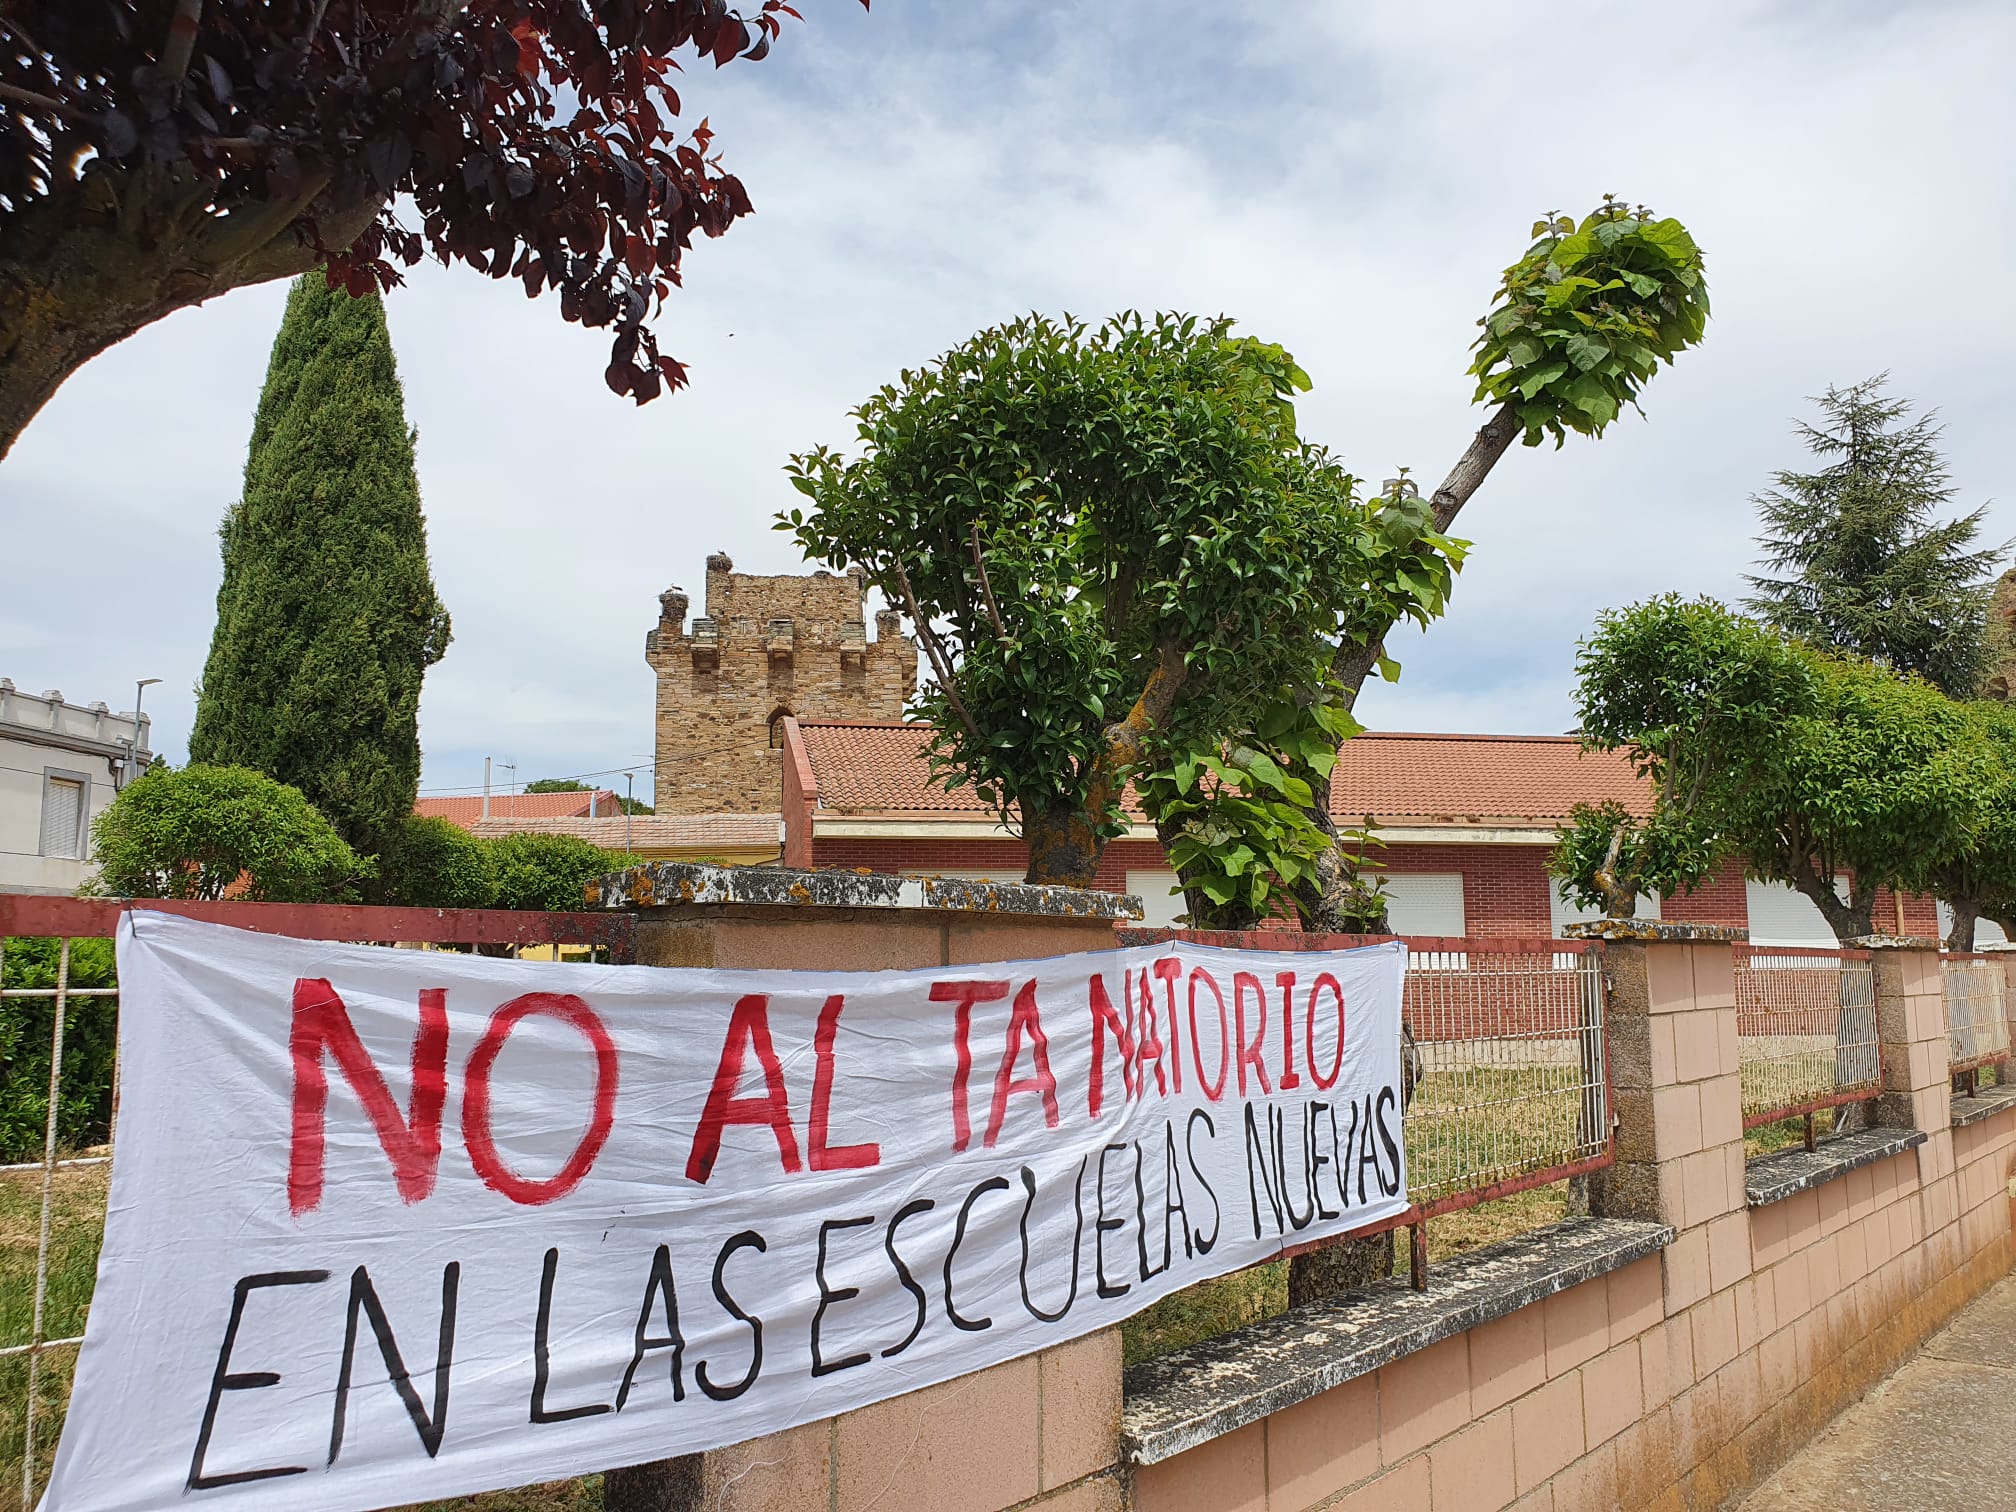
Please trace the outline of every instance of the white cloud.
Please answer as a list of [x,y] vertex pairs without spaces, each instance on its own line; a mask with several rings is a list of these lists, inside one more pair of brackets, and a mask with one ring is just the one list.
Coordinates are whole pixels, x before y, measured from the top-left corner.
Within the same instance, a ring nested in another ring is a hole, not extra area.
[[[726,548],[743,567],[793,571],[796,554],[768,521],[791,498],[779,471],[789,451],[852,438],[844,411],[877,385],[990,321],[1033,307],[1099,316],[1125,306],[1223,311],[1292,348],[1317,380],[1302,425],[1374,481],[1402,462],[1437,480],[1478,422],[1462,373],[1475,318],[1540,210],[1580,210],[1611,189],[1686,219],[1708,250],[1716,314],[1709,337],[1600,443],[1508,456],[1460,523],[1477,546],[1446,621],[1402,643],[1403,683],[1370,691],[1363,713],[1385,728],[1566,729],[1575,640],[1600,608],[1666,589],[1734,593],[1750,554],[1748,493],[1798,456],[1787,431],[1806,394],[1889,367],[1900,391],[1944,411],[1954,473],[1967,505],[2015,493],[1999,431],[2016,398],[2004,304],[2016,272],[2016,215],[2006,165],[2016,14],[2000,4],[1786,6],[1614,7],[1579,21],[1486,4],[1292,7],[1185,3],[1036,11],[1021,4],[823,1],[763,65],[690,72],[687,108],[710,116],[759,213],[695,253],[660,334],[693,367],[694,389],[638,411],[601,388],[604,338],[562,325],[552,305],[462,270],[422,269],[391,304],[441,592],[455,617],[456,645],[429,678],[422,718],[430,787],[479,782],[483,754],[517,760],[520,778],[624,765],[651,748],[651,683],[641,643],[668,582],[698,588],[704,554]],[[0,467],[0,674],[118,705],[136,675],[166,678],[149,696],[166,749],[184,736],[211,626],[216,521],[236,485],[281,292],[245,290],[145,331],[74,378]]]

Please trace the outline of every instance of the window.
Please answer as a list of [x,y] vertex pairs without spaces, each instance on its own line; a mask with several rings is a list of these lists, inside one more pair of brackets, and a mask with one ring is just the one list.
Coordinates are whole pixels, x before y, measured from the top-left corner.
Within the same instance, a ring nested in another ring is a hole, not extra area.
[[45,774],[40,829],[40,853],[50,858],[83,859],[85,852],[85,824],[88,807],[89,777],[83,774],[46,769]]
[[[1751,944],[1832,948],[1839,942],[1815,903],[1787,884],[1746,880],[1746,911]],[[1848,891],[1846,878],[1836,878],[1836,892],[1845,899]]]
[[785,743],[784,721],[792,712],[787,708],[778,708],[770,717],[768,724],[770,748],[781,749]]
[[[1590,921],[1602,918],[1604,914],[1601,907],[1578,908],[1567,900],[1563,892],[1563,884],[1559,878],[1550,877],[1550,915],[1554,937],[1562,937],[1564,926],[1570,923]],[[1656,893],[1638,897],[1636,918],[1655,920],[1661,918],[1661,899]]]
[[[1984,918],[1977,918],[1974,935],[1975,949],[1988,945],[2008,944],[2006,934],[1994,921]],[[1942,941],[1950,934],[1954,922],[1951,907],[1943,899],[1936,903],[1937,915],[1937,925]]]
[[1181,892],[1171,890],[1178,887],[1178,876],[1173,870],[1159,869],[1128,870],[1125,875],[1125,891],[1139,897],[1145,910],[1142,924],[1146,927],[1177,927],[1179,915],[1188,907]]
[[1462,873],[1366,873],[1384,883],[1388,902],[1388,922],[1393,933],[1401,935],[1458,937],[1467,933]]

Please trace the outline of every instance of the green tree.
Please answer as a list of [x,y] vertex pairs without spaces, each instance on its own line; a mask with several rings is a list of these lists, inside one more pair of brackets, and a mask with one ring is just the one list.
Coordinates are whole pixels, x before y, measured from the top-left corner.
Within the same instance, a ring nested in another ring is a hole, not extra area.
[[252,768],[299,789],[358,851],[373,855],[388,845],[415,802],[421,759],[417,721],[423,675],[445,652],[451,630],[430,578],[413,447],[381,301],[375,294],[356,299],[312,276],[296,281],[275,344],[252,432],[242,495],[222,526],[223,571],[217,620],[190,741],[192,761]]
[[379,858],[379,876],[365,891],[369,901],[385,905],[443,908],[485,908],[494,905],[497,891],[496,866],[491,844],[439,816],[409,815],[397,828]]
[[[855,411],[863,453],[850,460],[824,447],[792,459],[792,481],[814,506],[780,519],[809,557],[840,567],[854,564],[911,618],[936,678],[918,700],[933,725],[932,768],[948,788],[969,783],[1025,836],[1031,881],[1089,885],[1107,839],[1122,829],[1122,791],[1148,759],[1220,754],[1231,735],[1258,728],[1283,700],[1311,709],[1340,704],[1327,668],[1334,645],[1408,615],[1424,622],[1440,611],[1461,547],[1431,529],[1425,500],[1366,500],[1336,460],[1295,435],[1292,395],[1310,382],[1282,348],[1233,336],[1230,320],[1128,314],[1097,328],[1033,315],[984,331],[882,390]],[[1255,868],[1256,875],[1279,871],[1285,851]]]
[[2016,710],[2004,703],[1969,702],[1959,706],[1981,765],[1972,822],[1962,845],[1931,855],[1914,879],[1922,890],[1931,891],[1948,903],[1952,915],[1946,942],[1949,950],[1972,950],[1977,922],[1984,917],[1995,920],[2016,940]]
[[177,770],[153,768],[126,786],[92,824],[99,875],[90,890],[108,896],[213,900],[229,895],[251,901],[317,902],[346,900],[352,888],[370,869],[298,790],[249,769],[196,764]]
[[1842,941],[1871,933],[1876,889],[1915,886],[1968,847],[1992,772],[1962,708],[1924,680],[1799,645],[1714,603],[1671,596],[1603,616],[1578,661],[1577,707],[1587,745],[1625,752],[1653,787],[1653,814],[1641,824],[1616,807],[1582,809],[1554,855],[1554,867],[1575,899],[1617,911],[1630,891],[1688,891],[1728,855],[1739,855],[1754,878],[1787,883],[1813,902]]
[[[1532,447],[1551,436],[1559,447],[1570,431],[1597,439],[1626,406],[1633,407],[1657,369],[1702,340],[1710,311],[1703,255],[1683,224],[1609,197],[1582,220],[1550,213],[1533,224],[1530,248],[1505,273],[1473,349],[1474,402],[1490,406],[1489,417],[1428,501],[1431,529],[1445,534],[1516,436]],[[1328,780],[1317,780],[1311,821],[1332,832],[1333,846],[1317,856],[1314,877],[1298,890],[1302,910],[1312,929],[1343,932],[1370,921],[1383,928],[1382,901],[1358,879],[1359,835],[1337,832],[1329,810]],[[1375,668],[1390,679],[1399,670],[1386,653],[1387,623],[1338,642],[1331,667],[1352,705]]]
[[592,880],[632,864],[633,859],[617,852],[606,851],[574,836],[523,832],[488,841],[496,882],[495,903],[499,908],[527,910],[579,911],[584,908],[584,889]]
[[1797,434],[1823,466],[1816,472],[1779,471],[1771,488],[1753,498],[1765,531],[1757,540],[1769,575],[1748,578],[1755,593],[1744,603],[1758,617],[1806,643],[1857,655],[1927,679],[1954,697],[1973,697],[1983,672],[1985,619],[1994,567],[2009,548],[1975,549],[1984,509],[1948,521],[1939,518],[1956,492],[1938,444],[1941,431],[1930,412],[1908,421],[1913,405],[1886,393],[1887,373],[1817,397],[1822,424],[1798,423]]
[[[525,785],[522,791],[529,794],[548,793],[584,792],[595,791],[594,787],[574,779],[539,779]],[[614,812],[638,815],[651,815],[656,812],[651,805],[640,799],[629,798],[611,793]]]

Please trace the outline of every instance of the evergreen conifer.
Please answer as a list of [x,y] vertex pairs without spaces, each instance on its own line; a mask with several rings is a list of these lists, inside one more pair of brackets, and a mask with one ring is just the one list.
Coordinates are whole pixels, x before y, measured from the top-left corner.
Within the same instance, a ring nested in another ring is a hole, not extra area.
[[1887,373],[1818,397],[1822,424],[1799,423],[1798,434],[1824,466],[1816,473],[1778,472],[1772,488],[1753,498],[1766,532],[1758,538],[1765,566],[1781,576],[1752,576],[1746,607],[1775,628],[1815,646],[1849,652],[1928,679],[1953,697],[1971,697],[1982,677],[1989,573],[2008,547],[1973,550],[1984,510],[1946,521],[1936,517],[1956,492],[1937,443],[1941,433],[1929,413],[1910,421],[1911,401],[1886,395]]
[[354,298],[315,272],[296,281],[272,353],[252,432],[242,494],[221,525],[223,565],[217,620],[190,741],[192,762],[249,767],[299,789],[353,847],[366,855],[381,852],[413,809],[420,768],[417,716],[423,673],[446,652],[451,624],[431,581],[413,447],[382,303],[376,293]]

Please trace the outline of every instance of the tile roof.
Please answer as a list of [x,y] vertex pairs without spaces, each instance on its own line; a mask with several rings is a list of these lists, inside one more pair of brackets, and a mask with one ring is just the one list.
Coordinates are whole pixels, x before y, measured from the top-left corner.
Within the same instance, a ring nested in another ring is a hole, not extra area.
[[[1333,784],[1332,811],[1340,817],[1450,824],[1555,822],[1566,817],[1574,803],[1615,798],[1637,813],[1646,810],[1649,793],[1620,755],[1583,752],[1575,737],[1367,733],[1344,743]],[[967,787],[948,793],[930,783],[924,752],[929,730],[918,724],[802,723],[800,728],[824,812],[868,814],[939,813],[948,816],[978,816],[988,812]]]
[[496,818],[494,802],[492,819],[471,824],[471,831],[480,837],[495,838],[516,833],[566,834],[581,838],[608,849],[623,850],[627,839],[637,852],[712,847],[744,849],[777,847],[780,839],[780,814],[635,815],[626,817]]
[[[505,817],[546,819],[588,815],[591,798],[595,799],[597,815],[618,812],[617,796],[609,790],[552,793],[492,793],[489,802],[491,819]],[[417,815],[443,817],[464,828],[469,828],[482,818],[484,803],[482,795],[470,796],[419,798],[414,806]]]
[[1471,824],[1496,820],[1555,821],[1565,819],[1575,803],[1615,799],[1637,814],[1648,812],[1650,792],[1620,753],[1584,752],[1577,737],[1473,735],[1368,732],[1343,743],[1332,783],[1332,811],[1340,816]]

